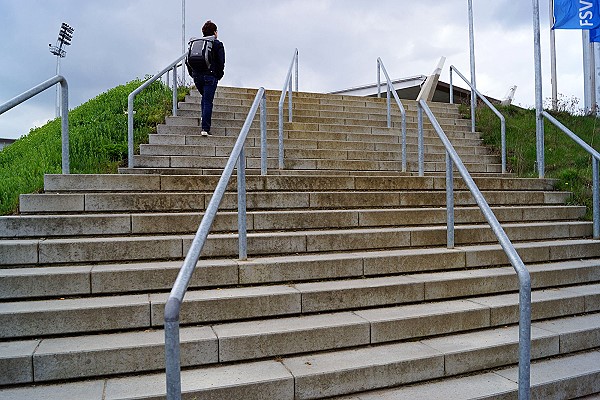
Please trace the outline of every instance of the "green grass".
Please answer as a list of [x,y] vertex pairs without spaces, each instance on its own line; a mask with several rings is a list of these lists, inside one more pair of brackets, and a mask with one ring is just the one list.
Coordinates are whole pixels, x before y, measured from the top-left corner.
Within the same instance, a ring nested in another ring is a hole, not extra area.
[[[85,103],[69,112],[70,172],[74,174],[116,173],[118,168],[127,164],[127,96],[144,82],[140,80],[135,80],[126,84],[114,88]],[[17,211],[19,194],[40,192],[43,188],[43,174],[61,174],[61,134],[60,119],[56,119],[41,127],[33,129],[26,135],[0,151],[0,215],[9,214]],[[135,97],[134,140],[137,152],[140,143],[147,143],[149,134],[155,132],[157,124],[164,122],[165,117],[171,113],[172,105],[172,91],[158,80]],[[187,89],[181,88],[178,94],[181,99],[185,94]]]
[[[565,134],[549,122],[545,120],[545,177],[558,179],[556,189],[573,192],[571,204],[587,205],[588,210],[586,218],[591,218],[592,193],[591,164],[591,156]],[[535,110],[521,108],[513,106],[498,106],[498,110],[503,114],[506,120],[506,136],[508,170],[521,177],[537,177],[536,163]],[[550,113],[558,120],[596,150],[600,150],[600,121],[593,116],[577,116],[564,111]],[[500,120],[488,107],[482,106],[477,108],[476,119],[477,130],[481,132],[484,143],[493,147],[500,154],[501,145],[500,136]]]

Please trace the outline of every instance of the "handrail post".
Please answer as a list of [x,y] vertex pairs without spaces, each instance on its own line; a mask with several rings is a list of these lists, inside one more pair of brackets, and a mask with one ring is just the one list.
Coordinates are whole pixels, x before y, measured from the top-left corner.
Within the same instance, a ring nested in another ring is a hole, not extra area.
[[446,151],[446,192],[447,214],[447,248],[453,249],[455,245],[454,224],[455,226],[454,203],[454,193],[453,170],[453,162],[448,151]]
[[387,127],[390,128],[391,128],[391,90],[389,84],[387,86]]
[[377,60],[377,76],[378,98],[381,94],[381,71],[382,69],[386,79],[387,85],[386,84],[388,98],[387,102],[388,124],[388,128],[391,128],[391,95],[392,93],[401,113],[401,139],[402,147],[401,151],[402,163],[402,172],[406,172],[407,168],[406,143],[406,111],[400,100],[398,94],[394,89],[394,87],[380,57]]
[[291,123],[293,119],[293,106],[292,93],[293,95],[292,87],[292,83],[291,78],[289,82],[288,95],[288,122],[290,122]]
[[68,103],[68,84],[66,78],[60,75],[55,75],[55,76],[45,81],[23,93],[0,105],[0,114],[1,114],[17,106],[25,101],[54,86],[59,83],[62,97],[61,104],[61,165],[63,174],[70,174],[70,168],[69,144]]
[[173,116],[177,116],[177,66],[173,66],[173,85],[172,89],[173,93],[172,95],[173,101],[172,114]]
[[62,170],[63,174],[70,174],[70,160],[69,137],[69,130],[68,115],[69,111],[68,106],[68,83],[63,77],[60,81],[61,91],[61,120],[62,152]]
[[423,129],[423,110],[420,104],[418,104],[418,172],[420,177],[424,176],[424,158],[423,137],[424,136]]
[[299,90],[299,54],[298,49],[296,49],[295,54],[295,91],[298,92]]
[[381,62],[379,58],[378,57],[377,64],[377,97],[380,98],[381,98],[381,76],[380,78],[381,72]]
[[[165,323],[164,327],[165,335],[165,354],[166,376],[166,392],[168,400],[181,400],[181,379],[180,350],[179,319],[179,313],[181,304],[175,299],[168,298],[165,308]],[[177,317],[171,319],[166,316],[173,315]]]
[[449,73],[449,100],[450,104],[454,104],[454,100],[453,83],[453,68],[454,67],[450,66]]
[[506,135],[506,122],[504,117],[503,116],[500,118],[501,124],[501,154],[502,172],[504,175],[507,171],[507,162]]
[[266,95],[264,92],[260,104],[260,115],[261,137],[261,175],[263,176],[267,174],[267,114]]
[[238,201],[238,234],[239,256],[239,260],[247,260],[247,231],[246,198],[246,176],[245,172],[246,166],[245,149],[245,145],[243,145],[237,163],[237,179]]
[[406,172],[407,170],[407,159],[406,155],[407,151],[406,134],[406,123],[407,125],[406,117],[406,113],[402,111],[402,136],[401,140],[402,164],[402,172]]
[[593,190],[593,235],[594,239],[600,239],[600,199],[599,176],[599,161],[596,157],[592,156],[592,168]]
[[292,71],[296,65],[296,89],[298,92],[298,49],[296,48],[283,86],[278,106],[278,132],[279,148],[278,165],[279,169],[284,169],[284,152],[283,129],[283,106],[284,104],[287,91],[289,95],[288,107],[289,111],[288,120],[291,124],[292,120],[293,106],[292,88],[293,82]]

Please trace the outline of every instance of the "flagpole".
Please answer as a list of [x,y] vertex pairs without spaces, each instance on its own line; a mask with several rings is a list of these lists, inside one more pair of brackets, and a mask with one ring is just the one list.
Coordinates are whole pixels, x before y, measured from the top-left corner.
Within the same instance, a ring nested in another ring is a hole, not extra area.
[[550,47],[551,69],[552,98],[552,109],[556,111],[558,106],[557,91],[557,79],[556,56],[555,31],[553,28],[554,22],[554,0],[549,0],[550,10],[549,18],[550,26]]
[[584,86],[584,110],[586,114],[590,113],[592,109],[592,103],[591,68],[591,60],[590,47],[589,30],[582,30],[582,38],[583,60]]
[[473,11],[472,0],[468,0],[469,29],[470,53],[470,63],[471,83],[472,87],[471,94],[471,104],[472,126],[472,132],[475,132],[476,129],[475,124],[475,112],[477,104],[477,99],[475,91],[476,87],[475,61],[474,40]]
[[544,178],[545,172],[544,149],[544,129],[542,112],[543,110],[542,83],[541,56],[540,33],[540,21],[539,0],[532,0],[533,6],[534,49],[535,77],[535,92],[536,114],[536,153],[538,174],[539,178]]

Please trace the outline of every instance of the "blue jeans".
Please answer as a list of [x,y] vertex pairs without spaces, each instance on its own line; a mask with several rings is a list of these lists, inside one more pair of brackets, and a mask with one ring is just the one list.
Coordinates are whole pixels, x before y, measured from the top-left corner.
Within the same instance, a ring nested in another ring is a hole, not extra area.
[[213,75],[199,75],[194,77],[194,83],[202,96],[201,103],[202,127],[202,131],[210,132],[211,126],[213,103],[218,81]]

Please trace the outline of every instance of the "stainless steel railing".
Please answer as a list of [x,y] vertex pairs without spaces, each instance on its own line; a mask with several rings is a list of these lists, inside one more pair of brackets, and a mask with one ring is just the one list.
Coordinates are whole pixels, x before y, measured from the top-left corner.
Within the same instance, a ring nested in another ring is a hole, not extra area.
[[260,107],[261,146],[261,172],[263,176],[267,173],[266,165],[267,152],[266,141],[267,120],[266,115],[266,97],[264,88],[260,88],[256,96],[230,156],[213,194],[181,268],[166,304],[164,313],[166,374],[167,396],[169,400],[181,399],[180,349],[179,330],[179,315],[184,296],[218,210],[219,205],[224,195],[230,179],[237,164],[238,213],[238,224],[239,258],[244,261],[247,257],[246,206],[245,152],[244,148],[246,139],[258,108]]
[[134,102],[135,96],[155,81],[160,78],[166,73],[173,70],[173,85],[172,89],[173,93],[173,102],[172,115],[177,116],[177,66],[179,62],[186,58],[188,52],[186,52],[175,60],[171,64],[148,80],[135,90],[129,94],[128,99],[128,167],[133,169],[134,163]]
[[573,140],[587,152],[592,156],[592,173],[593,193],[592,198],[593,208],[592,212],[593,214],[593,235],[594,239],[600,239],[600,188],[599,169],[600,153],[594,149],[546,111],[542,111],[541,115],[547,119]]
[[27,100],[59,83],[61,87],[61,132],[62,154],[62,174],[70,174],[70,168],[69,146],[68,105],[68,84],[66,79],[60,75],[56,75],[20,95],[15,97],[4,104],[0,105],[0,114],[2,114]]
[[292,92],[293,94],[292,85],[292,71],[295,70],[295,89],[298,93],[298,50],[296,47],[284,84],[278,106],[278,169],[284,169],[284,146],[283,135],[284,121],[283,110],[286,94],[288,95],[288,122],[292,122],[292,113],[293,103]]
[[[457,68],[452,65],[450,67],[450,103],[453,104],[454,102],[453,89],[453,70],[466,83],[471,88],[473,93],[478,97],[500,118],[501,124],[501,146],[502,168],[502,173],[506,173],[506,166],[507,162],[506,157],[506,124],[504,116],[498,111],[488,99],[479,92],[477,90],[465,77]],[[472,111],[471,115],[473,126],[474,124],[474,114],[475,116],[473,105],[477,105],[476,101],[472,103]]]
[[[418,108],[426,114],[446,149],[446,186],[447,208],[447,248],[454,248],[454,190],[453,169],[456,167],[466,184],[517,274],[519,282],[519,400],[528,400],[530,396],[530,370],[531,348],[531,281],[529,272],[477,186],[429,107],[425,101],[418,101]],[[418,129],[422,130],[422,123]]]
[[401,148],[402,168],[402,172],[406,172],[406,166],[407,162],[406,158],[406,112],[394,87],[381,58],[377,58],[377,76],[378,98],[381,98],[381,71],[383,71],[386,78],[387,96],[387,127],[392,128],[391,117],[391,93],[393,93],[394,98],[398,107],[399,107],[401,114]]

